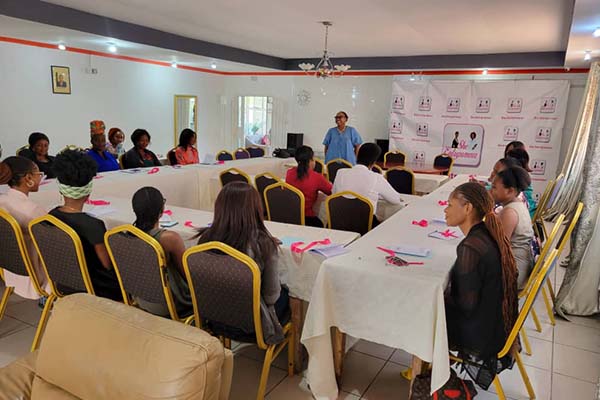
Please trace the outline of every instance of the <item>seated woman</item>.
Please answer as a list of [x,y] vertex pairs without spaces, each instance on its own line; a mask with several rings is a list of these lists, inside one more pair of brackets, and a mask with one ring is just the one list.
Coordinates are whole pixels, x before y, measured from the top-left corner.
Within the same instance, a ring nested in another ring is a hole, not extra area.
[[[522,168],[529,173],[533,170],[529,167],[529,162],[530,158],[527,152],[523,147],[514,149],[507,152],[507,157],[515,159]],[[523,192],[524,197],[527,204],[530,215],[533,219],[533,217],[537,208],[537,204],[533,198],[533,188],[530,184]]]
[[[83,212],[83,206],[91,194],[93,178],[96,174],[97,166],[95,162],[83,152],[75,150],[65,150],[57,155],[55,162],[55,169],[57,177],[59,190],[64,199],[64,205],[56,207],[48,213],[71,227],[77,233],[81,240],[89,273],[96,295],[119,301],[123,301],[119,284],[104,243],[104,236],[106,229],[103,221]],[[73,291],[68,288],[60,288],[67,292]]]
[[497,355],[504,345],[517,317],[517,271],[510,243],[506,238],[501,222],[493,211],[494,201],[487,191],[478,183],[470,182],[459,186],[450,194],[445,212],[446,223],[450,226],[458,226],[465,236],[457,248],[457,258],[450,272],[449,285],[445,294],[445,304],[449,346],[470,363],[464,364],[470,376],[485,390],[505,364],[498,368]]
[[109,153],[106,149],[106,139],[104,134],[95,134],[91,136],[91,140],[92,148],[86,152],[90,157],[94,159],[98,167],[98,172],[103,172],[119,170],[119,166],[117,161],[112,154]]
[[[284,338],[281,324],[289,315],[289,303],[288,290],[280,285],[277,263],[279,248],[279,241],[270,235],[264,224],[262,204],[258,192],[251,186],[243,182],[231,182],[222,188],[215,202],[214,218],[211,226],[200,230],[198,244],[214,241],[222,242],[241,252],[248,254],[257,264],[261,272],[261,302],[265,306],[261,308],[263,333],[266,343],[272,344],[281,342]],[[232,333],[233,340],[239,333],[242,337],[255,334],[253,332],[240,332],[234,327],[219,326],[219,330],[225,330]]]
[[519,193],[531,185],[531,179],[527,171],[520,167],[509,167],[499,172],[494,179],[490,193],[496,202],[501,204],[503,207],[498,216],[501,220],[506,238],[510,241],[519,274],[518,275],[518,289],[521,290],[525,285],[530,274],[534,262],[531,248],[531,244],[534,234],[532,226],[532,222],[526,205],[518,198]]
[[131,137],[134,147],[124,154],[122,160],[123,168],[126,169],[145,167],[161,166],[161,163],[153,152],[147,149],[151,138],[149,133],[143,129],[137,129],[132,133]]
[[197,149],[195,147],[197,139],[197,135],[193,130],[186,128],[180,134],[178,147],[176,148],[175,155],[178,164],[180,165],[195,164],[199,163],[199,158]]
[[[13,156],[5,159],[0,165],[0,185],[8,184],[9,190],[4,194],[0,194],[0,208],[5,210],[14,217],[21,227],[29,256],[39,282],[43,289],[47,285],[47,279],[36,250],[29,234],[28,225],[30,221],[46,214],[45,210],[28,198],[29,193],[38,191],[39,185],[43,175],[33,161],[24,157]],[[38,299],[39,295],[28,277],[11,273],[10,271],[4,269],[4,279],[6,286],[15,288],[15,293],[22,297],[30,299]]]
[[109,142],[106,147],[106,150],[114,156],[118,160],[120,156],[124,154],[125,152],[123,143],[125,139],[124,133],[118,128],[113,127],[109,130],[108,137]]
[[306,225],[318,227],[323,227],[323,224],[313,209],[313,207],[318,197],[318,191],[322,192],[327,195],[330,195],[332,190],[332,184],[321,174],[314,171],[315,162],[313,158],[314,154],[312,148],[305,146],[301,146],[296,151],[295,156],[298,166],[288,170],[285,182],[297,188],[304,194],[305,200],[305,221]]
[[[167,276],[177,311],[180,316],[187,316],[192,314],[192,302],[183,267],[182,258],[185,248],[183,240],[179,234],[159,227],[159,220],[164,210],[165,199],[158,189],[151,187],[143,187],[136,192],[132,199],[132,205],[136,218],[134,225],[157,240],[164,250],[167,261]],[[153,314],[163,316],[169,316],[169,311],[166,305],[147,302],[138,298],[136,300],[141,308]]]
[[30,135],[28,140],[30,148],[21,150],[18,155],[29,158],[36,163],[40,171],[44,173],[47,178],[56,178],[52,169],[54,158],[53,156],[48,155],[49,141],[48,137],[44,134],[40,132],[35,132]]

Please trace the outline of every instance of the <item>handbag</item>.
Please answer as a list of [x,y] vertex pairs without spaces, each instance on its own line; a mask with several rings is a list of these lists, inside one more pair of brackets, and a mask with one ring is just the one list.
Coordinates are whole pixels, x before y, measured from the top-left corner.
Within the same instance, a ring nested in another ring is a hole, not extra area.
[[288,150],[279,148],[276,148],[273,152],[273,157],[280,158],[287,158],[291,157],[291,155]]
[[471,400],[476,396],[477,392],[472,381],[467,381],[459,378],[454,370],[452,368],[449,380],[444,385],[444,386],[432,394],[430,394],[431,382],[431,371],[419,375],[414,379],[410,400]]

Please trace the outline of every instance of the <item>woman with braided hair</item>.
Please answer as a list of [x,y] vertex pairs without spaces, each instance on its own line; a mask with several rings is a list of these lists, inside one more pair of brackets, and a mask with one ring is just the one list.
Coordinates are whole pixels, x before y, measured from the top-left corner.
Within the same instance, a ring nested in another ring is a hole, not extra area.
[[[81,240],[88,269],[96,296],[104,297],[119,301],[123,301],[122,295],[116,274],[112,266],[104,241],[104,236],[106,229],[104,222],[83,212],[83,206],[91,194],[93,178],[97,171],[97,165],[93,159],[80,150],[65,150],[56,156],[53,168],[58,181],[59,192],[64,197],[64,205],[56,207],[48,213],[71,227],[77,233]],[[60,289],[67,293],[72,293],[73,289],[61,287]]]
[[489,386],[498,372],[504,368],[509,360],[497,360],[497,355],[504,345],[517,317],[518,310],[517,289],[517,269],[510,242],[506,236],[500,220],[493,212],[494,201],[488,192],[478,183],[470,182],[458,186],[450,195],[445,213],[446,221],[449,226],[458,226],[465,236],[457,248],[457,258],[450,273],[449,286],[445,293],[446,316],[450,348],[459,352],[460,356],[467,361],[464,365],[468,373],[484,390]]

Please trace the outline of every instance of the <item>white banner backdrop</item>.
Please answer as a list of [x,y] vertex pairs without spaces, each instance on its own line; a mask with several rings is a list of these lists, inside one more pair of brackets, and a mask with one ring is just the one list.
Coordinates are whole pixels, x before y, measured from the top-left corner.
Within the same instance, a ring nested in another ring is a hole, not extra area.
[[446,152],[455,159],[453,172],[488,176],[496,161],[502,158],[506,144],[514,140],[522,141],[526,145],[530,158],[531,173],[536,201],[544,189],[548,180],[556,176],[570,81],[557,80],[469,81],[407,81],[393,80],[389,131],[390,149],[398,149],[406,153],[409,163],[421,161],[431,165],[437,155]]

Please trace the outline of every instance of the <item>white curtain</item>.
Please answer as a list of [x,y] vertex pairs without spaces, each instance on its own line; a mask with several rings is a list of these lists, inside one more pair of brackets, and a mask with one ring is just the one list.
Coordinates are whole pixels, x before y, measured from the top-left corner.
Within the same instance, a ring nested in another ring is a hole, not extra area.
[[271,139],[271,148],[285,148],[287,145],[287,129],[288,131],[287,103],[282,98],[273,98],[272,126],[270,139]]
[[184,129],[190,127],[190,99],[186,98],[177,98],[177,102],[176,106],[177,110],[177,118],[176,122],[177,132],[177,136]]

